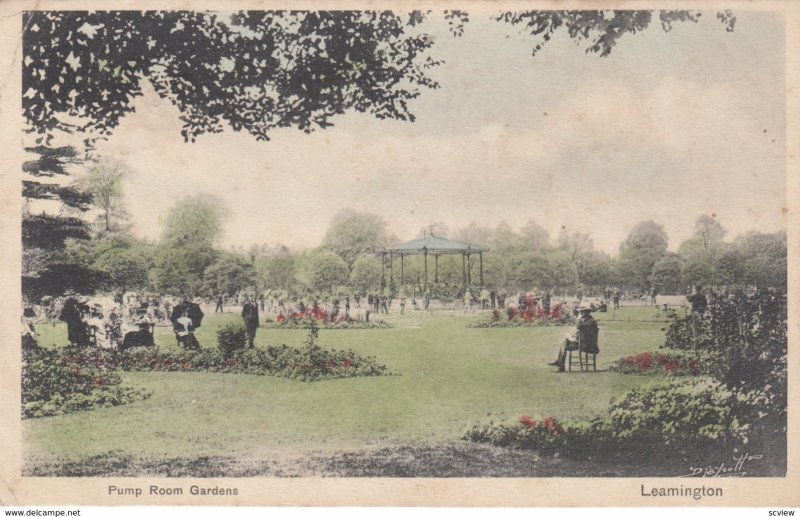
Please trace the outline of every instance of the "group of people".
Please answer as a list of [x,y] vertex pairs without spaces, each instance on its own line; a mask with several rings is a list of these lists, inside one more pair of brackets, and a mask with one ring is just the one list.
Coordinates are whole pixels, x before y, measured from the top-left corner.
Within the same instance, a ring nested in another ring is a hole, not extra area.
[[154,345],[154,328],[161,324],[172,326],[179,344],[186,348],[195,348],[199,346],[194,336],[194,329],[200,326],[203,314],[198,304],[186,298],[178,302],[130,293],[124,296],[116,296],[111,299],[91,298],[68,290],[62,297],[44,297],[38,307],[29,305],[23,309],[22,328],[23,347],[35,347],[37,339],[36,324],[49,321],[54,324],[58,321],[65,322],[67,329],[67,340],[72,346],[83,347],[95,346],[107,349],[124,350],[135,347]]

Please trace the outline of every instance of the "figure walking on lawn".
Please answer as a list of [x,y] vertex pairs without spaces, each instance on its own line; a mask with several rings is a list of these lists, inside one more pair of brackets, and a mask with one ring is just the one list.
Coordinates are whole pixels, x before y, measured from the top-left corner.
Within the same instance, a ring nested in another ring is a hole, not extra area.
[[565,337],[559,350],[557,360],[548,365],[558,367],[558,372],[564,372],[567,352],[579,350],[593,354],[599,353],[598,340],[598,328],[596,320],[592,317],[591,313],[592,309],[588,304],[584,303],[579,306],[579,316],[575,331]]
[[259,312],[258,305],[249,297],[247,297],[243,305],[242,312],[246,333],[248,345],[250,348],[254,347],[254,341],[257,330],[259,326]]

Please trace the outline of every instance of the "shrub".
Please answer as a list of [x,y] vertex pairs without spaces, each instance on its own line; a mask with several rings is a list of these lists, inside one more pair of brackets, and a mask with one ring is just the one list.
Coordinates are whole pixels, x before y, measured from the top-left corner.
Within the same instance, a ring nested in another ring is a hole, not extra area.
[[49,416],[69,413],[82,410],[120,405],[149,397],[149,393],[143,390],[120,386],[122,381],[119,375],[109,370],[100,362],[79,360],[84,352],[76,349],[67,349],[62,352],[37,348],[24,351],[22,366],[22,417],[27,418]]
[[773,433],[785,434],[787,406],[787,302],[785,293],[774,290],[768,290],[749,294],[739,291],[727,296],[711,296],[704,314],[692,314],[684,318],[673,316],[668,328],[664,347],[671,350],[694,350],[706,356],[707,372],[727,387],[742,393],[759,393],[762,403],[758,413],[763,415],[751,423],[765,426],[769,421],[774,425]]
[[612,403],[609,412],[609,426],[615,438],[626,441],[670,443],[676,441],[683,444],[691,444],[712,441],[747,443],[749,439],[748,435],[760,398],[758,392],[744,392],[733,390],[712,379],[675,380],[629,392],[620,400]]
[[769,402],[765,393],[756,391],[746,392],[728,389],[720,382],[707,378],[676,380],[651,386],[629,392],[618,401],[612,403],[607,416],[583,421],[559,421],[552,417],[538,420],[525,415],[512,422],[478,424],[464,432],[463,439],[476,442],[548,452],[560,452],[572,454],[596,453],[619,454],[627,450],[660,450],[665,446],[697,449],[714,444],[729,443],[735,446],[749,443],[754,439],[763,439],[762,426],[753,424],[765,416],[761,408]]
[[232,356],[234,352],[245,348],[246,340],[246,331],[244,325],[240,323],[229,323],[217,330],[217,345],[223,356],[227,358]]

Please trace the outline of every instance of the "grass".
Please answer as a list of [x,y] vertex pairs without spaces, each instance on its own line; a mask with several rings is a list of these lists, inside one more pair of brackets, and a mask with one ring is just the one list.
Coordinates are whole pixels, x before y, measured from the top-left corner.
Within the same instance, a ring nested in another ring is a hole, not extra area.
[[[475,329],[465,325],[486,316],[414,312],[386,316],[393,329],[320,330],[320,345],[375,356],[390,369],[391,376],[330,380],[308,383],[273,377],[209,373],[131,372],[123,374],[126,383],[151,390],[152,398],[134,404],[66,415],[23,421],[28,462],[80,461],[112,453],[151,460],[226,455],[236,457],[365,449],[393,443],[432,445],[457,442],[466,426],[489,419],[500,420],[524,415],[566,418],[598,415],[605,411],[611,398],[652,380],[636,376],[612,374],[604,370],[615,358],[653,349],[663,342],[662,322],[648,322],[653,311],[644,307],[634,307],[599,315],[601,351],[597,374],[557,374],[546,363],[554,360],[558,344],[570,327]],[[259,329],[255,346],[283,344],[300,346],[308,333],[303,330]],[[240,317],[234,314],[207,315],[196,335],[202,346],[215,346],[215,329]],[[66,332],[62,325],[40,327],[40,344],[51,345],[64,342]],[[156,328],[156,342],[164,348],[175,347],[175,340],[169,328]]]

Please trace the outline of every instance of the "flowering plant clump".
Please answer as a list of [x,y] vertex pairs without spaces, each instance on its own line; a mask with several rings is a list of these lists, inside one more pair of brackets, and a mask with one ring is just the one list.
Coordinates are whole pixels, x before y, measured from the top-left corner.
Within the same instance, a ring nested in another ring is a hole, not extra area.
[[66,352],[34,348],[23,352],[22,373],[22,418],[28,418],[50,416],[103,407],[115,406],[148,398],[150,394],[144,390],[123,386],[121,377],[101,362],[80,360],[81,356],[77,350]]
[[240,349],[227,353],[217,349],[183,350],[163,350],[158,347],[136,348],[125,352],[97,349],[86,349],[64,355],[65,360],[77,366],[90,364],[113,370],[132,371],[177,371],[209,372],[280,376],[305,381],[363,376],[374,376],[386,374],[386,366],[380,364],[372,357],[363,357],[350,350],[327,350],[315,345],[299,348],[283,345],[274,347]]
[[648,352],[617,359],[609,368],[610,371],[627,374],[682,376],[689,375],[699,375],[707,373],[705,366],[706,362],[697,354],[693,353],[673,352]]
[[461,439],[481,443],[489,443],[493,445],[546,452],[555,452],[568,449],[573,452],[581,450],[592,450],[609,438],[605,434],[596,432],[596,428],[600,425],[600,421],[590,422],[570,422],[560,421],[551,416],[540,419],[536,419],[527,415],[518,417],[515,421],[507,421],[499,423],[490,422],[485,424],[477,424],[466,430]]
[[547,311],[531,298],[526,300],[519,306],[510,306],[504,309],[493,309],[488,319],[467,325],[471,328],[493,328],[516,327],[549,326],[573,325],[575,321],[571,312],[565,310],[561,303],[555,304]]
[[[346,318],[343,316],[330,320],[313,320],[320,328],[329,329],[387,329],[392,326],[382,320],[372,321],[368,321],[358,318]],[[286,329],[307,329],[311,328],[311,318],[298,318],[286,317],[279,313],[274,322],[268,320],[261,324],[263,328]]]

